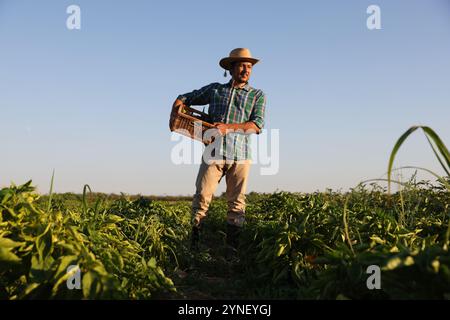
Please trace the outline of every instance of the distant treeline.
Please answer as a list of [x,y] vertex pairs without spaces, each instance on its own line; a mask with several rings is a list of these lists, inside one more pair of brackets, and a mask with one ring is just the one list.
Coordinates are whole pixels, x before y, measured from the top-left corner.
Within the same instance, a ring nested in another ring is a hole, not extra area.
[[[137,194],[131,195],[123,193],[120,194],[95,192],[90,192],[86,194],[86,200],[89,202],[102,198],[112,201],[122,198],[126,198],[130,200],[135,200],[141,198],[150,200],[161,201],[192,201],[193,195],[176,196],[164,195],[145,195]],[[55,193],[52,195],[53,199],[63,199],[66,201],[75,200],[73,201],[81,200],[84,194],[78,193],[67,192],[65,193]],[[264,195],[265,193],[250,192],[247,196],[247,198],[252,198],[256,196]],[[40,201],[44,201],[48,200],[49,195],[45,194],[40,196]],[[224,192],[218,196],[214,197],[215,199],[220,198],[226,198],[226,193]]]
[[[141,198],[152,200],[165,201],[191,201],[193,196],[174,196],[158,195],[160,196],[154,195],[143,195],[139,194],[131,195],[122,193],[120,194],[112,194],[96,192],[91,193],[87,193],[86,196],[87,201],[89,201],[100,198],[104,198],[113,201],[122,198],[126,198],[131,200],[135,200]],[[66,193],[57,193],[52,195],[52,197],[57,198],[68,200],[79,200],[83,198],[83,194],[68,192]],[[47,194],[41,196],[41,200],[46,200],[50,196]]]

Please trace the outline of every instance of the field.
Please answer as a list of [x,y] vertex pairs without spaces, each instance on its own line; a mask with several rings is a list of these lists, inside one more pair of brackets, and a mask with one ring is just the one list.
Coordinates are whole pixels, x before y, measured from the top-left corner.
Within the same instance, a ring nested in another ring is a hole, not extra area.
[[[449,251],[450,219],[449,177],[438,177],[436,182],[418,181],[413,177],[395,194],[375,182],[359,185],[347,193],[334,192],[298,193],[278,192],[270,194],[250,193],[247,198],[246,222],[240,237],[238,253],[231,257],[226,254],[225,230],[226,202],[222,197],[214,199],[204,226],[199,250],[190,250],[190,198],[164,198],[93,193],[85,186],[82,194],[52,194],[41,196],[36,194],[31,181],[19,186],[14,185],[0,190],[0,299],[450,299],[450,255]],[[395,154],[404,140],[413,130],[409,129],[396,143],[389,162],[389,183]],[[444,168],[450,163],[447,148],[431,135],[444,159],[440,161]]]
[[[2,189],[0,193],[1,213],[0,250],[0,299],[48,298],[185,299],[402,299],[450,299],[449,210],[450,196],[444,187],[411,181],[402,192],[388,196],[383,189],[374,184],[367,187],[359,186],[347,194],[333,192],[306,194],[280,192],[271,194],[249,194],[246,225],[240,239],[238,255],[232,259],[225,259],[225,229],[226,201],[222,197],[214,200],[205,226],[199,251],[193,252],[189,249],[190,202],[185,200],[155,200],[138,196],[111,196],[99,194],[57,194],[38,198],[30,183]],[[381,289],[368,290],[366,268],[374,264],[381,268]],[[81,270],[81,290],[68,290],[68,265],[78,265]]]

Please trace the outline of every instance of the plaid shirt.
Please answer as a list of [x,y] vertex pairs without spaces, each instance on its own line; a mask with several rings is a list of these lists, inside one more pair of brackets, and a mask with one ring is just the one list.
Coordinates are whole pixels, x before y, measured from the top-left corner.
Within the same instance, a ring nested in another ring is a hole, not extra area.
[[[265,95],[262,90],[253,88],[247,84],[241,88],[232,87],[232,81],[225,84],[212,83],[197,90],[184,94],[177,97],[187,105],[204,105],[209,104],[208,113],[212,122],[220,122],[228,124],[237,124],[251,121],[255,123],[258,128],[262,129],[264,125],[264,119],[266,100]],[[247,160],[251,159],[250,139],[249,135],[238,133],[228,133],[222,140],[219,151],[220,155],[225,156],[229,159],[240,160]]]

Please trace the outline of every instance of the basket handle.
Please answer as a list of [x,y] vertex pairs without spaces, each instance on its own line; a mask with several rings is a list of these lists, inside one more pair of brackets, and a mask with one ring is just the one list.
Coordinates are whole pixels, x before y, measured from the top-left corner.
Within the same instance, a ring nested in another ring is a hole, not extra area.
[[209,117],[209,115],[208,114],[198,110],[185,105],[181,105],[180,104],[179,112],[183,110],[181,108],[184,106],[184,110],[185,109],[188,111],[195,113],[204,117]]

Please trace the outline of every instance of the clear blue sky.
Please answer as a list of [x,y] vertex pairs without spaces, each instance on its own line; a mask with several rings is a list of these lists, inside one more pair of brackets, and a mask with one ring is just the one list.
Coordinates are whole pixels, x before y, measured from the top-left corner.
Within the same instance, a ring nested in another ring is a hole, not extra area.
[[[251,85],[263,89],[267,96],[266,130],[280,129],[280,168],[277,175],[261,176],[259,164],[252,167],[248,191],[270,192],[280,190],[308,192],[328,188],[345,190],[366,179],[381,177],[386,171],[389,154],[397,138],[411,125],[421,124],[433,127],[446,143],[450,145],[450,2],[445,0],[263,1],[92,1],[82,0],[24,1],[0,0],[0,108],[1,114],[0,187],[33,179],[41,193],[48,192],[52,170],[55,169],[55,190],[81,192],[84,184],[89,184],[94,191],[170,195],[193,194],[198,165],[174,165],[169,158],[175,144],[168,129],[169,111],[175,96],[213,82],[226,82],[218,61],[236,47],[248,47],[261,61],[253,70]],[[417,131],[400,152],[396,165],[416,165],[442,172],[422,134]],[[68,30],[66,7],[75,3],[81,7],[81,30]],[[381,30],[367,30],[367,6],[377,4],[381,9]],[[224,190],[223,181],[217,193]]]

